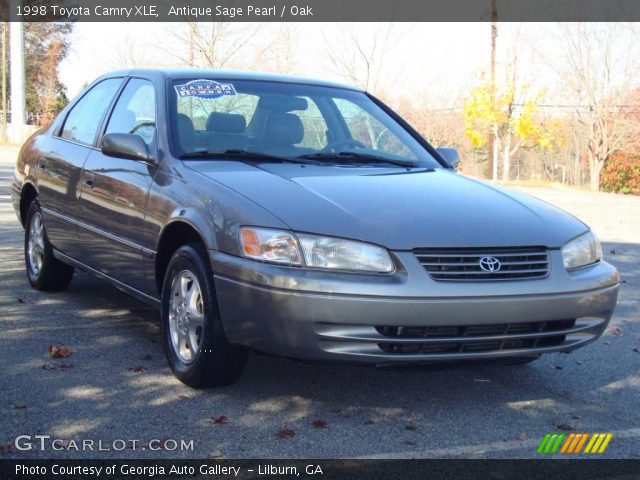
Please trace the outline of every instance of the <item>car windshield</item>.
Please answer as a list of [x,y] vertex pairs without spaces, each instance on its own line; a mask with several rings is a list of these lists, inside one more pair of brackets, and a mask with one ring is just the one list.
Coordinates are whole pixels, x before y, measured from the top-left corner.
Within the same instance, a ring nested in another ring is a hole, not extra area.
[[278,82],[204,78],[195,80],[175,80],[170,87],[170,123],[174,153],[183,158],[218,158],[226,151],[236,157],[246,153],[246,158],[258,161],[258,154],[264,154],[267,161],[276,157],[325,164],[361,164],[381,166],[410,166],[433,168],[441,166],[420,143],[363,92],[340,88]]

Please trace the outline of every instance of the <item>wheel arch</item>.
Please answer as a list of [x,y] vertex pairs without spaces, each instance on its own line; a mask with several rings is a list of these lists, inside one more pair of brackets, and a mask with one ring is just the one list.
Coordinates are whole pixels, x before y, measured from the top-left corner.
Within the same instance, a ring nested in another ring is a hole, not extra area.
[[20,219],[24,228],[25,224],[27,211],[34,198],[38,197],[38,192],[36,188],[33,183],[29,182],[25,182],[22,187],[20,195]]
[[205,237],[194,223],[185,218],[173,220],[165,225],[160,233],[157,248],[155,259],[155,279],[157,290],[162,295],[162,287],[167,267],[171,258],[177,249],[184,245],[191,243],[201,243],[206,249],[208,246]]

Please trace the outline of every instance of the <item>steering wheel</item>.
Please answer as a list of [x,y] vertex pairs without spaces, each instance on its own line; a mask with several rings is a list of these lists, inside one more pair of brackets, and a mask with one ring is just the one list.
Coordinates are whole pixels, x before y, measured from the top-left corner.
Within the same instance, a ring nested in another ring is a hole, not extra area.
[[346,140],[341,140],[329,143],[327,146],[322,149],[322,152],[335,152],[338,150],[337,147],[342,146],[352,146],[360,148],[368,148],[364,144],[354,139],[344,139]]
[[155,122],[144,122],[135,126],[129,133],[133,134],[137,132],[138,130],[142,128],[149,127],[155,128]]

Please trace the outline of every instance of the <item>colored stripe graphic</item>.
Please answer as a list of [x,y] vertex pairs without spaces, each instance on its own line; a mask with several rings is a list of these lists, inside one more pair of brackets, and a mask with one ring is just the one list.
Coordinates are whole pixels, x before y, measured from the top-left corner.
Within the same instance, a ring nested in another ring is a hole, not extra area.
[[[557,453],[566,454],[578,454],[582,452],[586,454],[601,454],[605,451],[613,436],[611,433],[596,433],[592,434],[586,433],[572,433],[568,435],[564,434],[547,433],[543,438],[537,449],[537,453],[542,454],[553,454]],[[582,450],[586,442],[586,448]]]
[[611,433],[608,433],[600,448],[598,452],[600,454],[604,453],[604,452],[613,436]]
[[567,453],[567,452],[571,445],[572,445],[577,442],[577,434],[572,433],[568,436],[563,445],[561,451],[560,449],[560,453]]
[[571,453],[580,453],[589,435],[587,433],[583,433],[581,438],[574,451],[570,452]]

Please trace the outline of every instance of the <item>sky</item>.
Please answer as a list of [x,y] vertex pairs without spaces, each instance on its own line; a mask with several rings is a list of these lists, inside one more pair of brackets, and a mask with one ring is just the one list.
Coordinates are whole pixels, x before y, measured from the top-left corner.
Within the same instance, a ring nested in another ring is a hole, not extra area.
[[[488,65],[490,48],[490,31],[487,24],[470,23],[461,25],[447,24],[398,24],[393,33],[393,40],[385,59],[385,69],[394,74],[394,81],[404,89],[432,88],[449,90]],[[104,73],[122,66],[118,60],[123,51],[132,51],[133,60],[139,59],[141,63],[158,66],[182,66],[180,60],[167,54],[165,49],[174,47],[175,40],[170,33],[185,27],[181,24],[151,23],[80,23],[76,24],[71,40],[71,51],[58,70],[62,81],[66,86],[71,97],[77,94],[82,86]],[[337,48],[328,44],[339,28],[332,24],[312,23],[294,24],[296,40],[296,63],[292,73],[319,78],[344,81],[329,65],[330,48]],[[356,24],[356,35],[360,35],[367,41],[374,37],[380,26],[375,24]],[[268,24],[256,37],[256,44],[266,37],[277,34],[278,25]],[[249,51],[256,47],[250,43],[245,50]]]
[[[330,80],[346,81],[329,60],[349,44],[349,38],[357,38],[365,48],[372,48],[375,41],[386,46],[381,75],[384,79],[384,90],[398,97],[429,99],[430,108],[458,108],[472,86],[479,83],[488,70],[490,59],[490,23],[457,23],[341,24],[332,23],[262,24],[236,24],[231,25],[231,39],[243,38],[245,43],[231,63],[230,68],[255,69],[247,60],[267,53],[278,46],[277,38],[285,27],[294,40],[294,60],[291,73]],[[75,96],[82,87],[104,73],[127,66],[185,66],[179,57],[186,57],[186,43],[178,39],[185,36],[186,23],[100,23],[78,22],[72,34],[70,54],[60,65],[59,71],[62,82],[66,85],[69,97]],[[565,26],[560,24],[514,23],[500,23],[498,33],[498,81],[503,78],[517,56],[518,83],[527,86],[528,91],[542,95],[549,101],[557,101],[568,78],[558,74],[559,55],[559,39]],[[640,35],[625,33],[616,40],[620,43],[620,54],[640,62]],[[599,48],[597,31],[605,28],[607,24],[591,24],[589,30],[594,40],[594,48]],[[384,42],[381,37],[389,31],[389,40]]]

